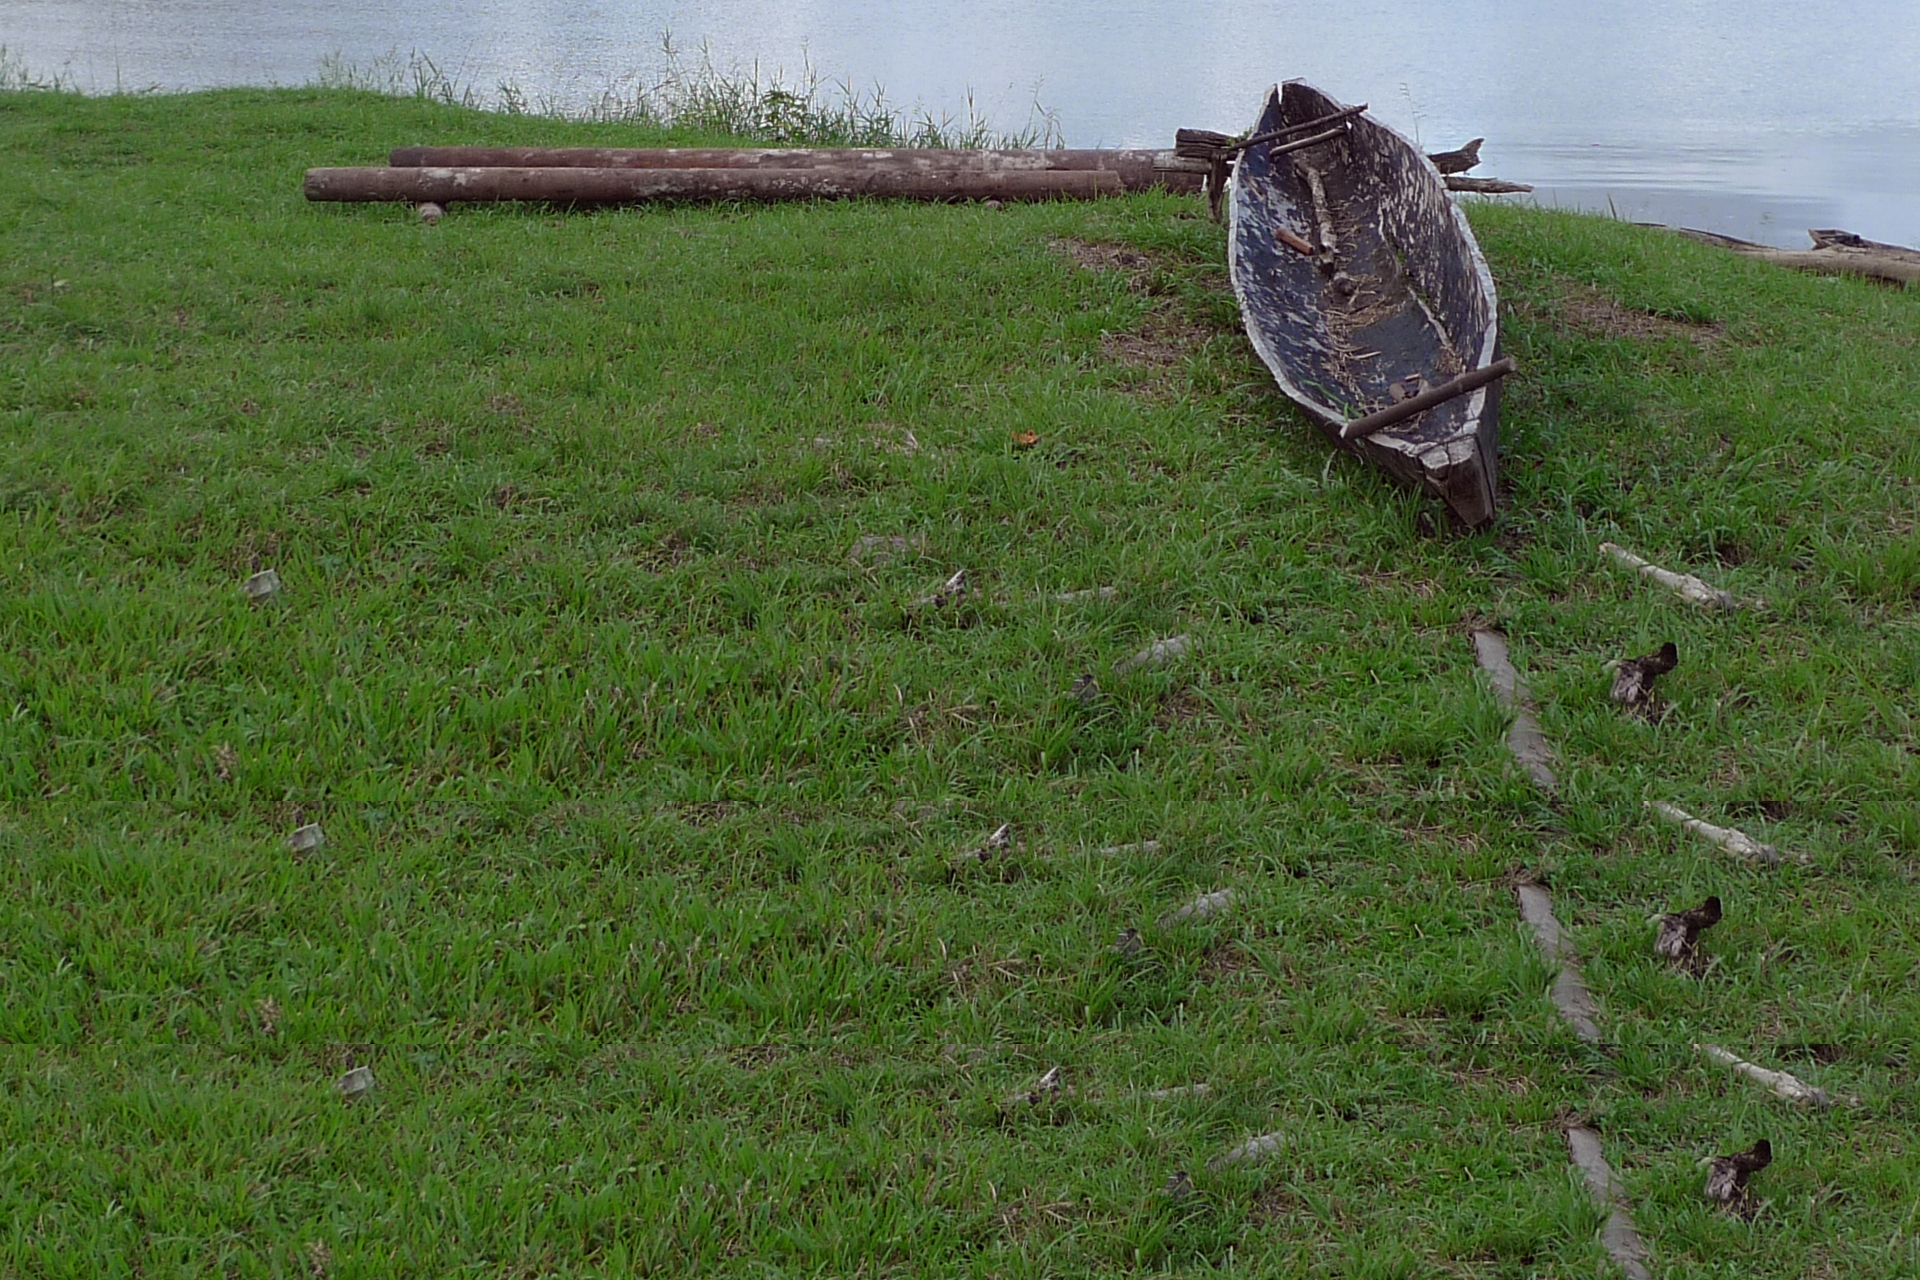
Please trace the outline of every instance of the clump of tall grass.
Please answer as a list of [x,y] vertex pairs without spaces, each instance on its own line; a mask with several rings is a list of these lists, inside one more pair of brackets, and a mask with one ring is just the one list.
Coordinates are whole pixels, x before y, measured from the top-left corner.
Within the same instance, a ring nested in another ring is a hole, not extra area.
[[70,74],[64,76],[58,73],[49,78],[43,78],[30,70],[23,58],[4,44],[0,44],[0,92],[41,91],[75,91],[76,87]]
[[725,136],[777,146],[940,147],[960,148],[1058,146],[1064,142],[1055,115],[1035,101],[1023,128],[1002,132],[980,115],[969,92],[961,117],[916,105],[905,109],[888,102],[882,85],[863,92],[849,78],[832,82],[806,61],[796,78],[777,68],[768,73],[757,59],[745,71],[719,68],[706,46],[690,62],[668,35],[663,38],[657,68],[621,78],[582,105],[565,105],[548,96],[532,96],[515,84],[502,82],[491,96],[457,82],[424,53],[388,54],[362,66],[335,55],[323,59],[317,83],[324,87],[351,88],[481,109],[579,120],[623,122]]

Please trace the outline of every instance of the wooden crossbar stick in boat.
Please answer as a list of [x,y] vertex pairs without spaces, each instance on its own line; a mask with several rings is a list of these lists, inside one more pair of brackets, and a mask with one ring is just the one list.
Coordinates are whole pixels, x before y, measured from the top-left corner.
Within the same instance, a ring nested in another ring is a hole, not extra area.
[[[1263,143],[1277,141],[1309,130],[1324,129],[1353,118],[1367,110],[1367,104],[1363,103],[1333,114],[1263,134],[1255,135],[1223,149],[1226,153],[1231,154]],[[1282,149],[1275,148],[1276,154]]]
[[1487,366],[1468,372],[1399,403],[1348,422],[1340,430],[1340,439],[1346,441],[1365,437],[1416,415],[1443,402],[1471,392],[1515,371],[1516,365],[1512,357],[1506,357]]

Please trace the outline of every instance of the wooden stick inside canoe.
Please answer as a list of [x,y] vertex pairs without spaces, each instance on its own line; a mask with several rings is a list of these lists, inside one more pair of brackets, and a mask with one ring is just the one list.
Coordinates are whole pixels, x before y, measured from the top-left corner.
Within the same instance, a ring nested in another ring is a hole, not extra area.
[[1466,373],[1399,403],[1346,423],[1340,430],[1340,439],[1344,441],[1362,438],[1410,418],[1432,407],[1473,391],[1515,371],[1516,365],[1510,356],[1486,366]]
[[1320,118],[1250,137],[1223,149],[1228,155],[1263,143],[1275,141],[1311,130],[1320,130],[1346,121],[1357,116],[1367,110],[1367,104],[1363,103]]

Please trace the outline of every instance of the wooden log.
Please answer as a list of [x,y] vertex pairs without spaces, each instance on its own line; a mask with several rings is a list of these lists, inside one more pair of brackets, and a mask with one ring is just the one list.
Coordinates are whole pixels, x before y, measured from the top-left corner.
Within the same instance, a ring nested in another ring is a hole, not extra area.
[[1742,256],[1787,268],[1832,275],[1849,275],[1909,286],[1920,284],[1920,250],[1880,244],[1847,233],[1827,230],[1812,233],[1818,247],[1811,250],[1785,250],[1691,228],[1668,228],[1683,236],[1730,250]]
[[1737,599],[1730,593],[1711,586],[1697,577],[1664,569],[1611,542],[1602,542],[1598,549],[1604,555],[1654,581],[1690,602],[1714,609],[1733,610],[1739,607]]
[[1806,1084],[1789,1073],[1767,1069],[1742,1059],[1720,1046],[1695,1043],[1694,1049],[1708,1058],[1762,1085],[1786,1101],[1821,1108],[1831,1105],[1829,1095],[1823,1090]]
[[1521,918],[1532,930],[1540,950],[1548,961],[1559,966],[1549,995],[1563,1018],[1582,1041],[1598,1044],[1601,1039],[1597,1024],[1597,1009],[1577,964],[1576,956],[1552,910],[1550,894],[1543,886],[1523,882],[1515,887]]
[[1552,753],[1538,723],[1529,691],[1511,660],[1504,634],[1487,629],[1476,629],[1472,633],[1476,662],[1488,675],[1497,699],[1514,716],[1507,740],[1509,750],[1537,787],[1547,791],[1553,791],[1558,782],[1551,768]]
[[1618,1179],[1605,1160],[1597,1133],[1587,1126],[1575,1124],[1566,1133],[1571,1161],[1581,1172],[1594,1203],[1608,1215],[1601,1232],[1602,1245],[1628,1280],[1651,1280],[1648,1251],[1628,1215],[1626,1197]]
[[1443,179],[1448,191],[1479,194],[1506,194],[1529,193],[1534,189],[1531,185],[1490,178],[1478,178],[1447,174]]
[[1206,161],[1182,158],[1170,150],[1133,149],[760,148],[690,148],[678,149],[417,146],[392,149],[389,160],[395,168],[528,168],[794,170],[853,168],[928,174],[1015,172],[1108,172],[1118,174],[1126,190],[1165,189],[1197,193],[1206,181],[1210,166]]
[[1343,441],[1367,436],[1412,417],[1438,404],[1468,393],[1515,371],[1516,365],[1511,357],[1505,357],[1489,365],[1468,372],[1401,402],[1348,422],[1341,428],[1340,437]]
[[1126,190],[1119,175],[1111,171],[1012,170],[950,173],[842,166],[807,169],[621,169],[565,167],[525,168],[315,168],[305,174],[304,192],[309,201],[338,202],[404,201],[408,203],[518,200],[576,204],[738,200],[763,201],[876,197],[926,201],[1090,199]]

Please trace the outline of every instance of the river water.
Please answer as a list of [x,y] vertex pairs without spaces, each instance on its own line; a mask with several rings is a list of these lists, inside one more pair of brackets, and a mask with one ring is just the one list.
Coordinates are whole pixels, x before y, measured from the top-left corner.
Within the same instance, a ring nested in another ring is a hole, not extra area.
[[1588,208],[1801,247],[1806,227],[1841,227],[1877,239],[1920,245],[1920,5],[1913,0],[1535,0],[1180,0],[410,0],[0,0],[0,39],[11,61],[42,77],[58,75],[84,91],[313,82],[328,54],[362,66],[416,50],[485,96],[507,82],[531,99],[574,108],[660,67],[660,37],[670,29],[683,49],[707,46],[722,69],[811,67],[902,104],[961,116],[968,96],[999,126],[1023,125],[1036,99],[1052,112],[1069,145],[1167,145],[1179,125],[1238,130],[1250,123],[1266,85],[1301,75],[1438,150],[1485,135],[1481,174],[1534,183],[1540,204]]

